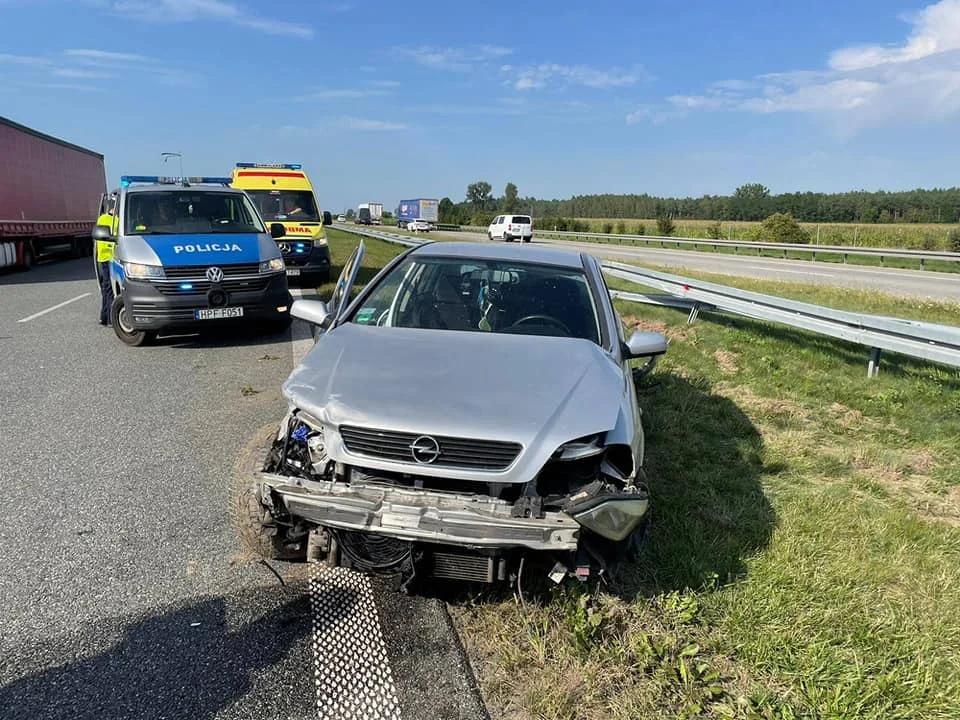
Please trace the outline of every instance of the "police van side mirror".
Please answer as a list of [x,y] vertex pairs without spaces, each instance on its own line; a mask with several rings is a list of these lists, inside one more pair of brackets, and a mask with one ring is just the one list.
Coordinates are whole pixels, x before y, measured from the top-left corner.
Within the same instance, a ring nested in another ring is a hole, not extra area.
[[285,227],[279,223],[272,223],[270,226],[270,234],[273,239],[278,239],[284,237],[286,233]]
[[323,225],[332,225],[332,214],[328,211],[323,211]]
[[110,240],[113,236],[111,227],[107,225],[97,225],[93,227],[92,235],[92,239],[96,241],[105,240]]

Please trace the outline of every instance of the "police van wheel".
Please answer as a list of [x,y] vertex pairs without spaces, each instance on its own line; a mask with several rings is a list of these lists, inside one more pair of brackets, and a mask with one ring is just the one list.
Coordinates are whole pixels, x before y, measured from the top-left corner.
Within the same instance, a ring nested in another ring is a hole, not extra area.
[[137,347],[147,344],[155,338],[155,332],[134,329],[130,323],[125,308],[122,296],[116,296],[111,306],[110,318],[112,326],[117,337],[127,345]]
[[256,557],[277,560],[306,560],[306,536],[302,537],[298,542],[289,542],[284,526],[274,524],[267,508],[260,502],[253,484],[255,473],[263,469],[267,454],[276,436],[277,424],[272,424],[259,430],[240,452],[229,481],[228,493],[230,518],[235,531],[244,547]]

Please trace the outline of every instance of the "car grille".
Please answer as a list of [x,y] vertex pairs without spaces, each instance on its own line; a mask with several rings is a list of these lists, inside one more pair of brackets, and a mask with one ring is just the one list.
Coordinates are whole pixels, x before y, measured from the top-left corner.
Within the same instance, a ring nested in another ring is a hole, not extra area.
[[[190,280],[192,287],[188,289],[182,289],[179,285],[182,281],[178,280],[173,282],[165,281],[154,281],[154,285],[162,294],[171,295],[206,294],[211,288],[211,283],[205,280]],[[220,288],[229,293],[242,292],[259,292],[264,290],[270,281],[270,277],[257,277],[246,279],[226,279],[218,284]]]
[[[190,266],[163,267],[167,279],[174,280],[205,279],[205,274],[211,265],[196,265]],[[224,278],[239,277],[259,274],[259,262],[254,263],[245,263],[218,265],[224,274]]]
[[[522,447],[519,443],[458,438],[439,436],[431,436],[439,445],[440,453],[430,465],[446,467],[458,467],[472,470],[497,471],[505,469],[511,465],[519,454]],[[414,459],[410,446],[421,434],[379,430],[342,425],[339,430],[345,446],[352,454],[420,465]]]

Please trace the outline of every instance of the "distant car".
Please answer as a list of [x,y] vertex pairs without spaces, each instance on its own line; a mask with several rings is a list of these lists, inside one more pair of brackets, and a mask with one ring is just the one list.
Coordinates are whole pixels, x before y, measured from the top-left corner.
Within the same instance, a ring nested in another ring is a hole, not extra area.
[[318,559],[372,573],[491,582],[519,577],[537,554],[539,571],[555,580],[596,578],[623,559],[634,558],[645,528],[649,498],[643,463],[644,440],[631,360],[645,358],[647,370],[668,348],[664,335],[638,331],[627,337],[595,258],[575,251],[458,242],[418,244],[389,263],[352,301],[351,291],[364,258],[363,241],[346,264],[330,301],[296,299],[290,312],[318,328],[315,345],[282,385],[286,416],[259,435],[232,477],[231,512],[239,535],[252,551],[269,558],[296,560]]
[[346,222],[346,216],[342,214],[341,214],[337,216],[337,222],[342,223]]
[[429,232],[432,228],[431,224],[427,221],[422,219],[419,219],[408,222],[407,229],[412,232]]
[[500,215],[493,220],[488,228],[488,240],[498,239],[508,242],[519,239],[523,242],[531,242],[533,233],[532,218],[526,215]]

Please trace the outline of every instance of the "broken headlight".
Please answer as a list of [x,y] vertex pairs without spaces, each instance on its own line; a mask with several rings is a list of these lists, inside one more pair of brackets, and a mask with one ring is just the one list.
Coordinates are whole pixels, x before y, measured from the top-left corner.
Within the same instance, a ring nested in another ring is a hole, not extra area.
[[600,433],[583,437],[560,446],[553,454],[551,459],[564,461],[581,459],[598,455],[604,452],[606,448],[603,442],[603,434]]
[[635,487],[625,491],[613,490],[610,485],[597,480],[569,497],[563,510],[585,528],[603,537],[613,541],[621,541],[634,531],[646,515],[649,505],[649,498],[645,490]]

